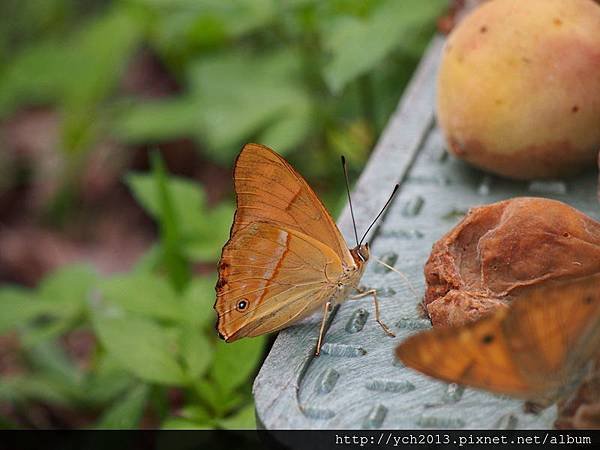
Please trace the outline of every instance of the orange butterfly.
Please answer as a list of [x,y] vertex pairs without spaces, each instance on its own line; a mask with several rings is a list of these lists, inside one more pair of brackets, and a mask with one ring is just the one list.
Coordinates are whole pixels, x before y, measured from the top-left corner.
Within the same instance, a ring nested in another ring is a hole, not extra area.
[[[349,249],[339,230],[328,212],[304,179],[280,156],[267,147],[256,144],[246,144],[236,160],[233,173],[237,203],[237,207],[228,242],[224,246],[218,268],[219,276],[216,286],[217,299],[214,306],[218,316],[217,329],[220,336],[228,342],[244,337],[255,336],[279,330],[309,315],[319,308],[324,308],[316,354],[320,349],[327,316],[333,305],[345,299],[350,289],[357,288],[370,254],[368,244],[358,242],[355,248]],[[373,294],[376,307],[376,318],[385,331],[392,334],[380,320],[376,296],[373,290],[361,295]]]
[[396,355],[405,365],[435,378],[532,401],[541,406],[547,406],[562,397],[578,384],[588,365],[600,352],[600,274],[574,281],[562,281],[531,289],[513,301],[508,308],[500,308],[490,315],[479,320],[459,327],[437,328],[416,334],[403,341],[396,349]]

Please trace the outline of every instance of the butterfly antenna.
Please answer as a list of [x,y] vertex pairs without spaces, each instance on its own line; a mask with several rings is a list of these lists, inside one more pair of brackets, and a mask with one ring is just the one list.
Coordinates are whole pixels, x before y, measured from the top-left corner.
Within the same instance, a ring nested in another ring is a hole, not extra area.
[[399,184],[396,184],[393,191],[385,204],[379,213],[367,229],[358,244],[360,246],[367,235],[368,233],[382,215],[385,211],[393,199],[397,192],[399,188]]
[[420,299],[420,298],[417,292],[406,275],[394,267],[390,265],[376,257],[373,257],[376,262],[387,268],[387,269],[396,273],[403,279],[415,297],[415,298],[419,303]]
[[350,210],[351,214],[355,237],[356,238],[357,246],[359,243],[356,225],[351,198],[349,186],[347,166],[345,157],[342,154],[341,161],[344,173],[345,182],[347,193]]

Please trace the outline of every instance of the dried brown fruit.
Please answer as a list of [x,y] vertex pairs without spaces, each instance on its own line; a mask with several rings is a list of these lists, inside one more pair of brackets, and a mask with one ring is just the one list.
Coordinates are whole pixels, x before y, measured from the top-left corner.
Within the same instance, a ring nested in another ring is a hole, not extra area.
[[432,252],[425,266],[426,288],[424,303],[434,326],[456,326],[475,320],[499,307],[504,307],[523,290],[553,280],[568,280],[600,273],[600,223],[562,202],[547,199],[522,197],[500,202],[472,209],[458,225],[434,244]]

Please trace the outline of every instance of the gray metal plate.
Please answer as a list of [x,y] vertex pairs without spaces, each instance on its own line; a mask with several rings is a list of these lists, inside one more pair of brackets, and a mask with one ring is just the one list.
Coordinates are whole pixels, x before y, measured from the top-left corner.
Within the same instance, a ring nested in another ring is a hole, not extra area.
[[[281,332],[254,383],[254,391],[258,421],[266,428],[321,428],[334,429],[357,428],[485,428],[551,428],[556,414],[556,407],[547,408],[540,416],[524,412],[522,402],[436,381],[404,367],[394,359],[393,351],[397,344],[411,334],[430,326],[428,321],[419,318],[417,307],[418,300],[400,277],[371,260],[362,281],[363,286],[379,289],[382,318],[397,335],[396,339],[388,337],[375,322],[372,299],[348,300],[332,315],[321,357],[313,357],[320,318],[320,314]],[[424,290],[423,267],[433,243],[457,223],[470,207],[518,196],[541,196],[563,200],[593,217],[598,217],[595,173],[567,181],[517,182],[500,179],[467,166],[446,153],[441,133],[434,123],[434,81],[443,40],[439,37],[434,40],[375,150],[357,185],[354,200],[360,232],[367,225],[384,202],[394,183],[401,182],[401,190],[381,224],[371,237],[373,254],[405,273],[421,297]],[[346,209],[338,224],[351,243],[350,215]]]

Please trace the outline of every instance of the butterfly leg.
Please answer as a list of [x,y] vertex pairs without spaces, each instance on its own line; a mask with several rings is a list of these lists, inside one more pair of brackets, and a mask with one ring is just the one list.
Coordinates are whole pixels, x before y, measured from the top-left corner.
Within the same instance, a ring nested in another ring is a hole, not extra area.
[[372,295],[374,303],[376,321],[381,327],[385,333],[392,337],[397,337],[382,320],[381,321],[379,303],[376,289],[371,289],[364,291],[357,289],[360,293],[356,295],[349,298],[354,299],[362,298],[367,296]]
[[320,328],[318,340],[316,349],[315,356],[319,356],[321,350],[322,342],[324,335],[326,321],[331,308],[331,302],[326,302],[324,308],[324,312],[323,317]]

